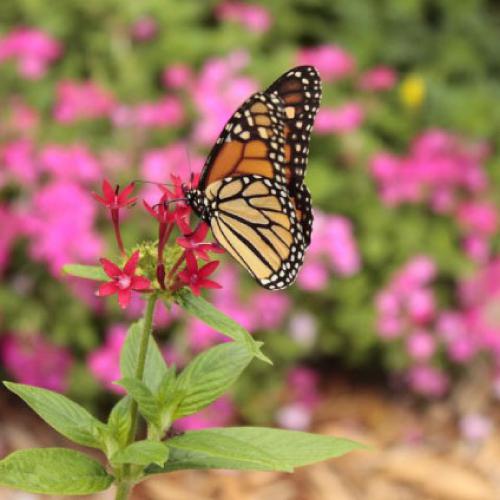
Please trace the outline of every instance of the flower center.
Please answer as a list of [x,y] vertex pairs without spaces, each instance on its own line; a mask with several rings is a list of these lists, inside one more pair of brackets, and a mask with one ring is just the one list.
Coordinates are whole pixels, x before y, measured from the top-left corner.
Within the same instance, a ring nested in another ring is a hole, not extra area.
[[117,281],[118,285],[119,288],[123,290],[129,288],[131,283],[131,277],[125,274],[122,274]]

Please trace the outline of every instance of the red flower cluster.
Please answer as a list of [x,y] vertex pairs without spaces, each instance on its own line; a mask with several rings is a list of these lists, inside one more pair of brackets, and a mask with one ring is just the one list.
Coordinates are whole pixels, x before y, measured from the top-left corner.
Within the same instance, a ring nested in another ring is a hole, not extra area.
[[[201,220],[193,230],[189,222],[191,209],[186,201],[180,177],[172,176],[173,190],[160,186],[162,194],[158,204],[152,206],[143,200],[144,207],[158,221],[158,240],[156,278],[162,289],[174,292],[187,285],[195,295],[199,295],[201,288],[222,288],[219,284],[207,278],[218,268],[219,261],[211,261],[208,252],[221,253],[225,251],[216,244],[204,242],[208,232],[208,226]],[[96,294],[100,296],[106,296],[117,293],[120,306],[124,308],[128,305],[132,291],[147,292],[152,290],[151,282],[146,277],[135,274],[140,256],[138,250],[130,258],[122,269],[107,259],[100,259],[105,272],[113,280],[102,285]],[[103,180],[103,196],[93,193],[94,198],[106,207],[110,212],[118,246],[122,255],[126,255],[121,236],[119,210],[128,207],[136,202],[137,197],[129,198],[135,186],[131,182],[120,194],[118,185],[114,190],[108,180]],[[163,254],[171,236],[176,228],[182,236],[176,238],[176,243],[184,249],[176,263],[166,273]],[[199,268],[197,258],[208,262]]]

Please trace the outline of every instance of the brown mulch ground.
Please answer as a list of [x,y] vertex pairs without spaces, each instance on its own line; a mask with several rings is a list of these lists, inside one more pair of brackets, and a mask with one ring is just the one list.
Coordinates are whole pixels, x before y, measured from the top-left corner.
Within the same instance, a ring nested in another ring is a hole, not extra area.
[[[354,387],[343,382],[335,382],[328,391],[325,401],[315,414],[314,432],[352,438],[371,445],[371,451],[356,452],[336,460],[300,469],[294,474],[262,473],[244,473],[228,471],[198,472],[179,472],[167,475],[152,477],[135,489],[133,500],[428,500],[496,500],[500,498],[500,427],[482,444],[470,445],[461,440],[456,428],[457,402],[451,401],[429,405],[419,405],[413,401],[394,397],[374,387]],[[5,400],[3,391],[0,395],[0,456],[14,449],[39,446],[65,445],[64,440],[53,433],[20,406],[12,406],[12,399]],[[0,500],[32,500],[57,497],[45,497],[0,489]],[[91,497],[93,500],[113,500],[113,491]],[[500,414],[491,415],[496,424],[500,424]]]

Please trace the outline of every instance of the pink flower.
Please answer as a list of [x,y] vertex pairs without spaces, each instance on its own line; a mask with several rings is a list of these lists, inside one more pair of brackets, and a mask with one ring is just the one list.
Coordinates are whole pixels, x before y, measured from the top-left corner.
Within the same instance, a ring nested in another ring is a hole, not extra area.
[[180,125],[183,121],[185,116],[183,104],[177,97],[165,97],[156,102],[146,102],[138,105],[133,111],[134,119],[134,125],[138,127],[160,128]]
[[472,201],[470,202],[462,203],[457,210],[457,217],[459,222],[469,231],[485,235],[492,235],[497,232],[499,225],[499,209],[492,203],[477,201]]
[[110,391],[121,394],[125,392],[123,388],[113,383],[117,381],[121,378],[120,367],[120,353],[127,334],[127,330],[125,326],[120,324],[115,324],[108,329],[106,336],[106,340],[104,345],[98,348],[88,355],[87,360],[87,365],[92,375],[106,387]]
[[430,129],[415,138],[408,153],[401,157],[385,153],[377,153],[372,159],[371,169],[379,188],[382,199],[387,205],[395,205],[405,202],[426,202],[435,211],[441,213],[451,213],[459,200],[464,194],[475,195],[484,192],[487,186],[486,174],[482,163],[488,154],[483,144],[469,144],[461,138],[443,130]]
[[47,70],[47,67],[59,57],[61,53],[61,46],[56,40],[46,33],[37,29],[20,27],[13,30],[2,38],[0,38],[0,62],[9,59],[17,60],[19,73],[25,78],[35,80],[44,76]]
[[392,68],[385,66],[378,66],[364,72],[360,77],[358,85],[362,90],[375,91],[386,91],[392,89],[396,83],[396,73]]
[[464,313],[464,320],[469,331],[473,333],[477,342],[482,349],[492,352],[497,359],[500,359],[500,258],[496,258],[483,268],[474,276],[461,284],[460,296]]
[[411,321],[417,324],[424,324],[429,322],[433,318],[436,307],[434,297],[431,290],[423,289],[418,289],[411,292],[407,298],[407,304],[408,314]]
[[193,351],[198,352],[208,348],[213,345],[226,341],[226,337],[216,331],[201,321],[196,319],[189,319],[187,326],[187,332],[188,344]]
[[261,5],[253,4],[232,0],[226,0],[217,5],[215,12],[218,19],[222,21],[229,21],[236,22],[247,28],[250,31],[260,33],[267,31],[271,25],[271,16],[268,10]]
[[477,413],[469,413],[460,418],[460,429],[463,436],[467,441],[478,443],[484,442],[491,434],[493,429],[493,425],[491,419],[484,415]]
[[30,132],[38,126],[40,118],[39,113],[36,109],[30,106],[18,98],[14,98],[10,107],[9,126],[12,130],[21,134],[26,134]]
[[234,419],[236,412],[234,405],[229,396],[222,396],[209,406],[201,411],[195,414],[181,418],[175,422],[174,427],[176,430],[181,431],[198,430],[213,427],[221,427],[226,426],[231,423]]
[[250,78],[239,76],[238,72],[248,64],[249,58],[248,53],[239,51],[231,53],[227,57],[209,59],[204,65],[197,79],[192,84],[192,96],[200,116],[194,132],[194,137],[197,142],[206,146],[211,146],[236,108],[250,95],[257,90],[257,83]]
[[410,369],[408,376],[410,386],[415,392],[428,397],[440,397],[444,395],[448,389],[449,385],[449,380],[446,374],[431,366],[425,365],[417,365]]
[[315,47],[301,49],[298,54],[297,61],[299,65],[311,65],[315,66],[321,75],[322,79],[326,82],[330,82],[344,78],[352,74],[355,68],[355,62],[352,56],[343,49],[338,46],[330,44],[326,44]]
[[321,279],[321,275],[324,274],[321,270],[324,259],[329,263],[332,270],[342,276],[351,276],[357,273],[361,266],[359,253],[356,242],[354,238],[352,224],[347,218],[336,215],[328,215],[315,211],[315,217],[311,245],[306,255],[306,262],[304,267],[311,266],[305,276],[301,278],[303,271],[299,274],[299,284],[301,279],[305,286],[313,286],[314,288],[314,283],[308,285],[309,277],[313,279],[315,273],[320,280],[316,286],[320,287],[324,285],[324,279]]
[[391,316],[384,316],[379,317],[377,324],[377,331],[380,337],[385,340],[392,340],[399,337],[403,334],[404,325],[402,321],[399,317]]
[[174,142],[168,146],[161,148],[146,150],[142,158],[140,168],[141,175],[148,181],[163,183],[173,174],[184,179],[189,178],[192,172],[195,173],[199,172],[204,162],[204,158],[189,149],[188,144],[181,142]]
[[83,145],[73,145],[69,146],[54,144],[48,144],[41,150],[39,159],[41,170],[47,172],[60,179],[64,178],[78,180],[85,182],[94,182],[100,178],[102,169],[96,157]]
[[300,312],[293,315],[290,319],[289,329],[288,329],[290,337],[298,344],[306,348],[309,348],[313,346],[317,337],[318,329],[317,323],[315,317],[311,314],[304,312]]
[[303,404],[299,403],[293,403],[281,407],[277,412],[275,417],[278,425],[283,428],[287,429],[303,431],[309,429],[312,419],[312,409]]
[[79,82],[68,80],[59,82],[56,90],[57,96],[54,112],[54,116],[55,120],[63,124],[71,123],[81,120],[93,119],[105,117],[109,117],[116,105],[115,100],[111,93],[103,88],[97,83],[91,81],[85,82]]
[[186,65],[181,63],[177,63],[169,66],[164,69],[162,75],[162,81],[165,87],[175,89],[179,89],[188,88],[192,81],[194,77],[192,71],[190,67]]
[[6,369],[21,383],[38,386],[63,393],[67,388],[69,374],[73,365],[73,358],[67,349],[53,344],[39,335],[24,336],[11,334],[4,337],[0,345],[0,357]]
[[327,268],[321,262],[308,260],[304,263],[303,267],[298,275],[297,283],[302,290],[313,291],[319,291],[324,289],[328,285],[329,275]]
[[265,290],[262,290],[255,293],[250,300],[250,309],[256,312],[256,328],[267,330],[277,329],[282,323],[291,306],[289,298],[285,293],[277,292],[269,292]]
[[36,160],[34,149],[34,145],[29,139],[20,139],[14,141],[5,143],[0,150],[0,159],[2,166],[9,175],[19,183],[23,185],[31,185],[38,179],[39,169]]
[[426,361],[434,354],[436,347],[434,336],[429,332],[422,330],[417,330],[408,337],[406,341],[406,347],[409,354],[413,359],[420,361]]
[[157,23],[155,19],[149,16],[143,16],[134,22],[131,28],[131,35],[134,40],[141,42],[145,42],[150,40],[154,38],[157,33],[158,29]]
[[465,237],[462,242],[462,246],[464,251],[471,260],[478,263],[482,264],[486,263],[489,259],[490,255],[490,242],[488,237],[478,234],[472,234]]
[[22,225],[24,230],[29,238],[29,255],[36,261],[46,262],[54,276],[60,276],[62,266],[70,262],[92,263],[96,261],[102,250],[102,242],[98,234],[94,232],[93,223],[96,216],[96,208],[87,191],[75,183],[66,181],[49,182],[36,192],[22,217]]
[[289,371],[287,378],[288,393],[294,401],[299,402],[312,409],[319,401],[319,391],[318,393],[319,378],[318,374],[310,368],[299,366]]
[[352,102],[348,102],[336,108],[332,108],[322,107],[318,112],[315,125],[315,131],[319,134],[339,133],[337,134],[352,132],[360,127],[364,119],[364,112],[362,108],[358,103]]

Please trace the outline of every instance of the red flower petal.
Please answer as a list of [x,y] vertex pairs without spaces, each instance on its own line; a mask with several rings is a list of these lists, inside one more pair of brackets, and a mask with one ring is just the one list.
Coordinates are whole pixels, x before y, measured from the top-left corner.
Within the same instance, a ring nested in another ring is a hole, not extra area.
[[100,203],[106,206],[108,205],[108,202],[102,197],[96,193],[94,192],[91,193],[91,194],[94,199]]
[[196,258],[193,253],[194,252],[188,251],[185,253],[186,265],[187,270],[191,275],[198,272],[198,267]]
[[150,281],[146,278],[142,276],[133,276],[132,279],[130,288],[134,290],[145,290],[149,288],[150,288]]
[[123,269],[123,272],[128,275],[131,276],[135,273],[140,256],[140,255],[139,251],[135,251],[132,255],[128,260],[125,265]]
[[198,273],[201,278],[204,278],[208,276],[213,273],[220,263],[220,261],[212,261],[203,266],[201,269],[199,269]]
[[111,295],[118,292],[119,289],[115,282],[108,282],[101,285],[100,286],[97,292],[97,296],[103,297]]
[[203,279],[198,283],[200,287],[214,289],[220,289],[223,287],[220,284],[211,280],[205,279]]
[[103,269],[108,276],[112,278],[116,278],[122,274],[122,270],[115,264],[107,259],[101,257],[100,261],[101,265],[102,265]]
[[187,284],[188,283],[190,283],[190,274],[185,268],[184,270],[178,273],[178,276],[181,281]]
[[201,222],[195,229],[191,239],[197,243],[203,242],[206,237],[208,232],[208,225],[203,222]]
[[198,284],[194,283],[193,282],[190,286],[190,288],[195,296],[200,296],[201,292],[199,287]]
[[115,193],[110,183],[107,179],[104,179],[102,183],[102,190],[107,203],[112,203],[114,199]]
[[121,308],[124,309],[127,307],[130,301],[131,297],[131,293],[130,289],[126,289],[124,290],[119,290],[118,293],[118,301]]
[[127,186],[123,189],[123,191],[119,194],[118,199],[119,203],[122,204],[124,203],[127,204],[131,203],[131,199],[130,201],[127,200],[128,196],[132,193],[135,188],[135,183],[132,182]]

